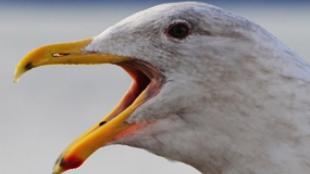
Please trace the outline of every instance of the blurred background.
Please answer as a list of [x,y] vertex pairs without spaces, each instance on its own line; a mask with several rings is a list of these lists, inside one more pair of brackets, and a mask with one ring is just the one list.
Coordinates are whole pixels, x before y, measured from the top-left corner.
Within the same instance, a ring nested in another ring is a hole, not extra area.
[[[33,70],[23,78],[19,84],[13,84],[12,80],[15,66],[22,57],[30,50],[44,44],[76,40],[97,35],[106,28],[127,16],[145,8],[169,1],[159,0],[140,1],[76,0],[67,1],[59,0],[42,1],[36,0],[29,1],[23,0],[0,0],[0,139],[0,174],[45,174],[50,173],[55,160],[59,154],[71,141],[97,121],[104,115],[109,112],[122,96],[130,83],[129,76],[117,67],[109,65],[87,67],[49,67]],[[204,1],[221,7],[248,18],[264,27],[310,62],[310,5],[309,0],[265,0],[261,1],[249,0],[212,0]],[[172,162],[144,151],[123,146],[110,146],[98,151],[78,170],[67,172],[74,174],[100,173],[119,174],[123,173],[150,174],[164,173],[169,174],[199,174],[195,169],[180,163]]]

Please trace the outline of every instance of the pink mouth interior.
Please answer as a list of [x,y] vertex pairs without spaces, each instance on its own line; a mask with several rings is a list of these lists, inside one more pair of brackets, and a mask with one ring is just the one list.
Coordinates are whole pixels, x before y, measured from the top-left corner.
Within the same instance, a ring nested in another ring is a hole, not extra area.
[[122,99],[118,106],[106,121],[108,121],[112,119],[118,115],[133,103],[136,99],[143,91],[147,92],[147,99],[145,102],[152,97],[156,95],[159,91],[163,80],[162,76],[159,72],[159,71],[147,64],[135,61],[130,61],[119,64],[119,66],[120,66],[130,75],[133,80],[133,82],[131,86]]

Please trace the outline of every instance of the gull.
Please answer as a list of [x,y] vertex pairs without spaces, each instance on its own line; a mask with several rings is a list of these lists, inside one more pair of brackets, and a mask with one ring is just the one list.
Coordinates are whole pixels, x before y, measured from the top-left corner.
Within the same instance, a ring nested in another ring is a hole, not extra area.
[[310,67],[305,60],[260,26],[245,18],[211,5],[197,2],[179,2],[159,5],[139,12],[110,27],[95,37],[74,42],[55,44],[40,47],[28,53],[19,63],[16,70],[16,80],[27,71],[40,66],[65,64],[86,65],[111,63],[120,66],[132,77],[132,85],[116,107],[99,122],[78,138],[62,152],[53,169],[53,174],[59,174],[65,171],[79,167],[97,149],[106,145],[122,144],[145,149],[155,154],[191,165],[202,173],[209,174],[308,174],[310,170]]

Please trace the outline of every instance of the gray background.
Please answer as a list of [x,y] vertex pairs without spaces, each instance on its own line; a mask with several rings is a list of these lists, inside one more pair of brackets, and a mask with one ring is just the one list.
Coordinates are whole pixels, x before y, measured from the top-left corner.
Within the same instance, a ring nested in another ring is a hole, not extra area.
[[[0,1],[0,131],[0,174],[40,174],[51,173],[51,169],[57,156],[71,141],[97,121],[106,113],[110,111],[127,89],[130,83],[130,79],[127,74],[117,67],[109,65],[104,65],[88,67],[48,67],[33,70],[23,78],[19,84],[13,84],[12,79],[15,66],[27,51],[44,44],[76,40],[99,34],[102,30],[129,15],[151,5],[137,3],[124,5],[111,3],[95,5],[79,5],[73,6],[56,3],[46,5],[42,4],[20,3],[7,4]],[[262,3],[257,5],[245,4],[219,4],[229,10],[247,17],[258,23],[266,28],[310,62],[310,4],[285,4],[277,3],[270,5]],[[144,151],[123,146],[110,146],[98,151],[78,170],[67,172],[72,174],[101,173],[118,174],[125,173],[156,174],[160,173],[199,174],[195,169],[180,163],[172,162]]]

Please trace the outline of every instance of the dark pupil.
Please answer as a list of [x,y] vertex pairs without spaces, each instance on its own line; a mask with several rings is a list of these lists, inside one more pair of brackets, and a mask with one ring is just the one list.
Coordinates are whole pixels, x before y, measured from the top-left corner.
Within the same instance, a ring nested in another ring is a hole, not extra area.
[[188,34],[189,33],[189,29],[186,24],[176,24],[172,26],[169,31],[169,35],[171,35],[171,36],[176,38],[181,39],[185,38]]

